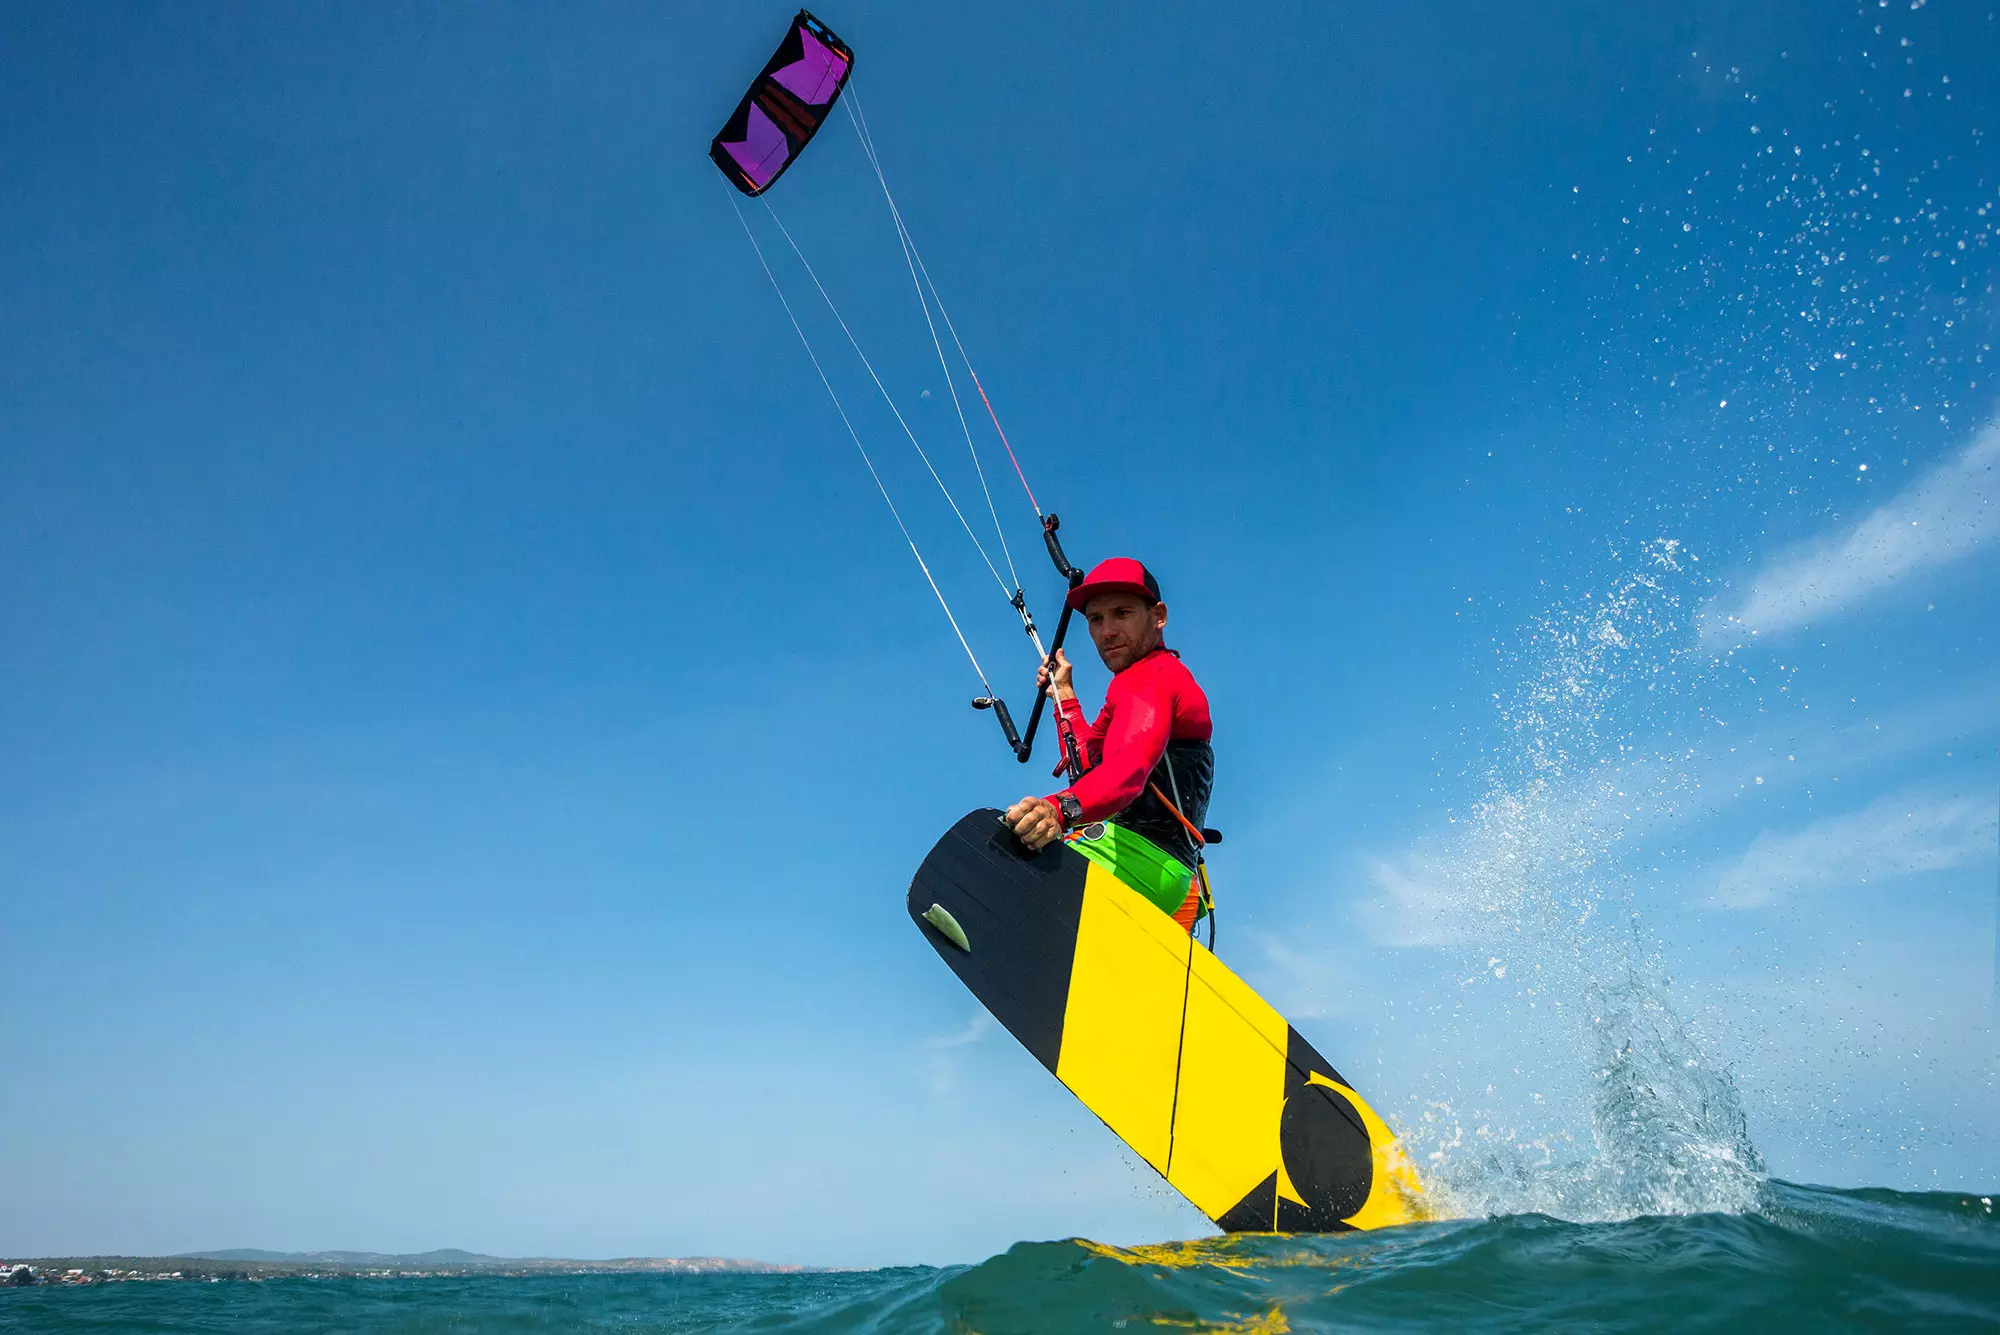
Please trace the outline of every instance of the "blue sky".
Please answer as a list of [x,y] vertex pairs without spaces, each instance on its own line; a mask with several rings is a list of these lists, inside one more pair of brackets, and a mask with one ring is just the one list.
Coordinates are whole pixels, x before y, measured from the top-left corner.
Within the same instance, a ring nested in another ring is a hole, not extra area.
[[[973,1259],[1024,1236],[1187,1237],[1203,1224],[975,1009],[903,917],[908,873],[953,818],[1041,783],[1004,754],[962,656],[776,304],[704,150],[789,14],[743,6],[400,9],[12,5],[0,22],[0,580],[11,629],[0,655],[1,1253],[459,1246],[501,1254],[728,1254],[846,1264]],[[2000,516],[1995,370],[2000,28],[1984,4],[1413,7],[964,10],[863,3],[822,15],[857,51],[857,85],[897,196],[1038,492],[1081,561],[1128,552],[1154,565],[1218,722],[1221,950],[1434,1153],[1459,1125],[1516,1143],[1587,1144],[1588,1056],[1569,1027],[1603,981],[1560,962],[1627,950],[1742,1097],[1753,1141],[1780,1177],[1907,1187],[1992,1187]],[[879,194],[842,117],[771,196],[961,497],[975,486]],[[996,686],[1023,700],[1033,660],[1010,613],[800,278],[779,270]],[[1037,607],[1055,609],[1027,503],[996,474],[996,501]]]

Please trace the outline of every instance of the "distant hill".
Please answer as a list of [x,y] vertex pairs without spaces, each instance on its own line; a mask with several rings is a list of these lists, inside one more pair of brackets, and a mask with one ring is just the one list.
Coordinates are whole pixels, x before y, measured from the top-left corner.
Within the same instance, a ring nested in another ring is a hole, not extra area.
[[350,1251],[281,1252],[250,1248],[178,1253],[169,1259],[259,1262],[279,1264],[380,1267],[501,1266],[518,1263],[513,1259],[477,1254],[458,1249],[440,1249],[414,1254],[390,1254]]

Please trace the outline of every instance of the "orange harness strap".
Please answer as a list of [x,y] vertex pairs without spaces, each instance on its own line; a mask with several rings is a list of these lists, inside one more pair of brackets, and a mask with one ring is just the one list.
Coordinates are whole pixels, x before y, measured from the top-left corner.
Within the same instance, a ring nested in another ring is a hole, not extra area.
[[1213,912],[1212,890],[1202,854],[1206,840],[1200,829],[1187,819],[1179,809],[1154,782],[1148,785],[1151,792],[1179,822],[1196,847],[1196,865],[1187,896],[1180,907],[1172,916],[1183,929],[1191,935],[1202,912]]

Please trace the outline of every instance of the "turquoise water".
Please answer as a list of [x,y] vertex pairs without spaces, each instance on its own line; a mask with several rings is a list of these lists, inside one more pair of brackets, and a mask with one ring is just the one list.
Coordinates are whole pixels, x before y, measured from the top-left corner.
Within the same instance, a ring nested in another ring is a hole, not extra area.
[[950,1332],[954,1335],[1059,1335],[1063,1332],[1174,1330],[1258,1333],[1356,1331],[2000,1330],[2000,1223],[1989,1197],[1824,1189],[1768,1182],[1754,1211],[1574,1224],[1534,1214],[1433,1224],[1345,1237],[1260,1236],[1121,1251],[1081,1241],[1023,1243],[975,1266],[823,1274],[374,1280],[293,1280],[252,1283],[107,1285],[81,1289],[0,1291],[0,1331],[58,1335],[67,1332],[230,1332],[234,1335],[331,1332]]

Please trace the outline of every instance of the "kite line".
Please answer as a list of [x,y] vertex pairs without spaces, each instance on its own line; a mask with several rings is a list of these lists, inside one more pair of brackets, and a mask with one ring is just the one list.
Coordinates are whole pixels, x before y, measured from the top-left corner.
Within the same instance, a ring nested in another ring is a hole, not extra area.
[[909,530],[794,312],[767,260],[741,208],[732,195],[729,202],[807,355],[834,405],[839,416],[953,630],[989,697],[994,694],[979,662],[943,593]]
[[[851,86],[853,52],[811,14],[800,11],[785,38],[710,145],[710,157],[736,191],[758,199],[780,178],[816,135],[845,91],[847,116],[882,195],[1000,548],[997,564],[792,231],[765,198],[766,215],[809,280],[1008,603],[1015,610],[1040,666],[1060,650],[1073,616],[1067,604],[1046,647],[1033,617],[950,358],[942,345],[946,334],[998,437],[1040,525],[1049,557],[1072,589],[1084,574],[1069,562],[1056,535],[1060,520],[1042,509],[892,191],[866,117]],[[936,574],[925,559],[845,405],[744,210],[732,196],[732,208],[815,371],[986,692],[972,704],[994,712],[1017,759],[1026,762],[1047,701],[1047,684],[1038,680],[1034,710],[1024,736],[1017,733],[1006,706],[990,684]]]

